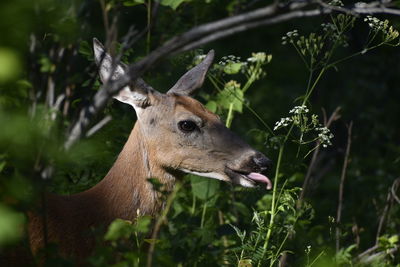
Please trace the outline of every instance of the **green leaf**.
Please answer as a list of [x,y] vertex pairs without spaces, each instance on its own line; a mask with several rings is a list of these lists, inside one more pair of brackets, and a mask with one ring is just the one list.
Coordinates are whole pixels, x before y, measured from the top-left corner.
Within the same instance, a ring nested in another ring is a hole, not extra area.
[[43,57],[40,58],[39,62],[41,66],[40,69],[40,71],[45,73],[48,72],[54,72],[55,68],[55,66],[48,57],[43,56]]
[[205,105],[208,110],[214,113],[216,112],[217,108],[217,104],[216,102],[211,100],[212,101],[207,102],[207,104]]
[[23,226],[25,219],[23,214],[14,211],[4,205],[0,204],[0,245],[9,243],[18,240],[23,234]]
[[89,59],[90,57],[90,60],[93,60],[93,56],[92,49],[88,42],[86,41],[82,41],[81,43],[80,41],[79,49],[79,53],[85,56]]
[[234,202],[233,203],[233,204],[240,214],[247,216],[251,215],[250,214],[250,211],[248,206],[247,206],[241,202],[236,201]]
[[190,0],[161,0],[160,3],[160,4],[164,6],[168,6],[175,10],[176,10],[177,7],[184,2],[188,2]]
[[392,236],[388,239],[388,240],[391,245],[392,245],[396,244],[399,240],[399,236],[398,235],[394,235]]
[[7,48],[4,48],[0,47],[0,83],[7,82],[16,78],[19,74],[21,70],[21,64],[17,54],[12,50]]
[[200,199],[205,200],[209,199],[210,198],[215,195],[219,188],[220,184],[217,180],[209,179],[209,178],[194,176],[190,177],[191,181],[192,191],[194,195]]
[[127,0],[123,2],[123,5],[126,6],[134,6],[146,3],[143,1],[145,0]]
[[145,242],[149,244],[156,244],[162,241],[158,239],[144,239]]
[[132,222],[127,220],[119,219],[115,219],[110,225],[107,232],[104,237],[105,240],[113,241],[117,240],[121,238],[127,238],[131,235],[132,231]]
[[230,108],[232,102],[232,109],[240,113],[242,112],[243,106],[244,97],[243,92],[240,88],[240,84],[239,84],[234,81],[229,81],[225,86],[224,90],[221,91],[217,96],[217,102],[218,102],[220,106],[227,110]]
[[142,216],[138,218],[137,219],[135,225],[135,230],[140,233],[147,233],[149,230],[151,221],[151,217],[149,216]]
[[1,173],[6,165],[6,161],[2,161],[1,163],[0,161],[0,173]]
[[223,71],[227,74],[237,74],[240,70],[243,64],[244,63],[238,62],[228,62],[228,64],[224,67]]

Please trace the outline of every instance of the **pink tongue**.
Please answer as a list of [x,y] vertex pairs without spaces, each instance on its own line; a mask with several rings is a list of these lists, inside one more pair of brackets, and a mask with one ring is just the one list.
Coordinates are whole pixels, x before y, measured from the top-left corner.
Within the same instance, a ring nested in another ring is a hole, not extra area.
[[272,184],[270,180],[265,176],[259,173],[255,173],[253,172],[249,174],[248,173],[247,178],[253,179],[252,180],[264,183],[268,184],[267,185],[267,187],[266,187],[268,190],[272,188]]

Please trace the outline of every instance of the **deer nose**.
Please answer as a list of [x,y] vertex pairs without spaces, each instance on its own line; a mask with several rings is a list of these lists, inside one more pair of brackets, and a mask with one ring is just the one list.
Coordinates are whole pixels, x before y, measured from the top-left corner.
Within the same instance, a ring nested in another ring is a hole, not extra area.
[[253,160],[256,165],[263,171],[271,168],[272,164],[272,161],[264,155],[262,153],[258,152],[253,156]]

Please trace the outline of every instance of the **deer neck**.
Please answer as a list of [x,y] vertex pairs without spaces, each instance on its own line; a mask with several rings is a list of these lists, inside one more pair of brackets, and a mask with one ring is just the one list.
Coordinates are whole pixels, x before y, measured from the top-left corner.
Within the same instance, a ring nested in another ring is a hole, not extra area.
[[150,178],[156,178],[164,185],[164,189],[171,190],[175,182],[176,176],[149,158],[150,152],[146,143],[146,139],[141,130],[140,123],[137,122],[115,163],[106,176],[98,185],[87,191],[88,194],[97,196],[94,198],[100,200],[102,209],[101,213],[107,217],[102,220],[111,220],[116,218],[120,218],[132,220],[139,214],[153,215],[161,208],[163,203],[160,199],[160,194],[154,190],[152,184],[147,180]]

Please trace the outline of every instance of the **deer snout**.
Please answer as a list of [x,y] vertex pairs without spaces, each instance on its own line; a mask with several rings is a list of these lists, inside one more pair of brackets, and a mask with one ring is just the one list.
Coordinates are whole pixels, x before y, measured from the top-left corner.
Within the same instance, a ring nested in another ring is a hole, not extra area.
[[261,152],[257,152],[254,156],[253,154],[252,160],[260,170],[262,172],[268,170],[272,167],[272,161],[263,154]]

